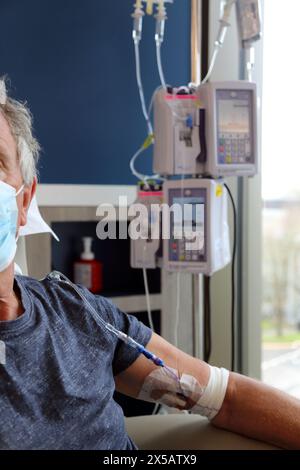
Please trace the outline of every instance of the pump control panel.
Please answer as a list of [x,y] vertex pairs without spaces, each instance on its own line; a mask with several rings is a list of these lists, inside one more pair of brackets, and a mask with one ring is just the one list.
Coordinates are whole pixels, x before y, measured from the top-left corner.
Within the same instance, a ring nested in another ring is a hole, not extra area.
[[198,88],[198,95],[201,102],[206,110],[206,130],[205,130],[207,150],[206,161],[203,165],[201,173],[215,177],[238,176],[254,176],[258,171],[257,120],[257,102],[256,85],[252,83],[241,81],[236,82],[226,82],[208,83]]

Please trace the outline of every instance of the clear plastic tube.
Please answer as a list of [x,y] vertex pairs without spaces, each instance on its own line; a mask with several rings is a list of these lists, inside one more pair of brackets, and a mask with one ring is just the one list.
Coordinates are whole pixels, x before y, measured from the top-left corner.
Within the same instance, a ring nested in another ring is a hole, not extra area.
[[147,308],[148,319],[150,327],[153,330],[151,331],[155,331],[154,326],[151,308],[150,299],[149,287],[148,282],[147,271],[144,267],[143,269],[143,275],[145,291]]
[[[181,295],[181,272],[178,272],[177,275],[176,281],[177,281],[176,304],[175,318],[174,333],[174,343],[175,347],[179,347],[179,343],[178,336],[180,320]],[[184,175],[181,175],[180,184],[180,196],[183,201],[184,198]],[[185,230],[184,217],[184,206],[183,204],[182,211],[182,227],[183,231]],[[183,167],[184,160],[183,162],[183,153],[181,157],[182,159],[181,163]],[[183,238],[184,236],[184,231],[182,234]]]
[[254,81],[253,80],[253,73],[255,65],[255,50],[254,46],[250,46],[246,48],[245,49],[245,60],[246,64],[245,69],[246,67],[246,72],[247,80],[250,82]]
[[202,81],[201,83],[202,85],[206,83],[207,83],[211,76],[215,66],[216,61],[219,51],[220,48],[215,46],[213,54],[211,60],[210,64],[209,69],[206,76],[205,77]]
[[143,146],[138,149],[138,150],[131,159],[130,164],[130,168],[132,173],[137,179],[142,181],[146,183],[148,181],[146,180],[152,179],[156,180],[157,179],[161,179],[160,175],[156,174],[152,175],[145,175],[141,173],[140,173],[135,169],[135,165],[137,158],[147,149]]
[[[160,85],[154,91],[152,95],[148,110],[148,115],[151,116],[154,104],[155,96],[158,91],[164,88],[162,87],[164,86]],[[179,116],[174,110],[172,110],[172,114],[178,121],[182,122],[186,122],[186,117]]]
[[134,155],[131,160],[130,163],[130,168],[132,173],[137,179],[145,181],[145,175],[142,174],[138,172],[135,168],[135,163],[137,159],[145,150],[142,146]]
[[161,84],[164,89],[167,90],[167,86],[163,69],[161,55],[161,47],[164,41],[165,28],[165,24],[167,19],[167,14],[165,6],[165,0],[158,0],[157,14],[155,15],[156,21],[156,30],[155,34],[156,52],[157,66],[159,74]]
[[163,69],[162,65],[161,54],[161,43],[157,43],[156,46],[156,51],[157,65],[160,79],[162,87],[166,90],[167,90],[167,87]]
[[155,96],[158,91],[163,88],[162,85],[159,85],[154,91],[152,95],[150,103],[148,109],[148,113],[149,117],[151,116],[154,104],[154,102]]
[[140,98],[142,109],[143,114],[146,121],[148,130],[148,135],[153,134],[153,129],[152,124],[149,117],[146,106],[144,92],[141,76],[140,57],[139,42],[135,42],[134,46],[135,50],[136,72],[136,76],[137,82]]
[[176,303],[175,319],[174,326],[174,346],[177,347],[178,347],[178,335],[179,330],[180,310],[180,302],[181,294],[180,290],[181,278],[181,274],[179,271],[177,274],[177,284]]
[[111,332],[112,333],[116,334],[121,333],[117,330],[116,330],[114,326],[104,321],[97,313],[93,306],[88,302],[86,298],[78,288],[76,284],[74,284],[63,274],[59,272],[55,271],[49,275],[50,279],[54,279],[59,280],[64,282],[73,288],[73,289],[78,295],[82,300],[87,309],[89,310],[95,320],[98,324],[100,323],[105,329],[106,330]]
[[156,415],[160,406],[161,406],[159,402],[157,403],[156,403],[152,413],[152,415]]
[[204,79],[202,80],[201,84],[205,84],[210,78],[214,69],[217,58],[220,50],[223,46],[226,36],[227,31],[230,25],[229,19],[230,19],[231,10],[233,6],[237,0],[226,0],[222,16],[219,21],[220,25],[211,60],[208,72]]
[[123,332],[119,330],[109,323],[105,322],[101,317],[96,311],[95,309],[78,288],[75,284],[70,281],[65,275],[59,272],[55,271],[48,275],[49,279],[53,279],[64,282],[74,289],[74,290],[82,300],[88,311],[89,310],[97,324],[99,324],[104,327],[105,331],[109,332],[114,335],[120,340],[143,355],[157,366],[161,367],[165,367],[164,363],[161,359],[151,352],[146,349],[145,347],[138,343],[132,338]]

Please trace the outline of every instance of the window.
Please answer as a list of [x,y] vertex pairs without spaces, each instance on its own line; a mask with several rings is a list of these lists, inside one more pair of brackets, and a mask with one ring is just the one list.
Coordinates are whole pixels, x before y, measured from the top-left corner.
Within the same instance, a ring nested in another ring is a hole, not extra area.
[[266,0],[264,4],[264,60],[262,152],[263,172],[263,297],[262,317],[263,349],[262,377],[264,381],[300,398],[300,118],[300,96],[298,38],[300,11],[300,0]]

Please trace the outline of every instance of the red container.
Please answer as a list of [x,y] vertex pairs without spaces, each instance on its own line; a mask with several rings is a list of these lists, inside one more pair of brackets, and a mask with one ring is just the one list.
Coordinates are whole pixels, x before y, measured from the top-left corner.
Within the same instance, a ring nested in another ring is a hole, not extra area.
[[74,280],[75,284],[79,284],[85,287],[95,294],[100,293],[103,289],[103,265],[99,260],[95,260],[95,256],[91,249],[93,239],[90,237],[83,237],[84,252],[81,254],[81,258],[74,263]]
[[74,263],[74,280],[76,284],[81,284],[95,294],[100,293],[103,289],[103,264],[96,260],[79,260]]

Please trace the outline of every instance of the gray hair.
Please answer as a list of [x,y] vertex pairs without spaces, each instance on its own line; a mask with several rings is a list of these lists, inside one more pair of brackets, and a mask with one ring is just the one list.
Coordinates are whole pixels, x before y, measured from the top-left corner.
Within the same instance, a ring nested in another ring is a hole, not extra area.
[[7,121],[17,146],[18,156],[22,175],[25,185],[30,185],[37,175],[37,164],[40,152],[40,146],[37,140],[33,135],[33,131],[32,124],[33,120],[32,115],[26,104],[11,98],[7,94],[6,84],[4,78],[0,78],[0,110]]

